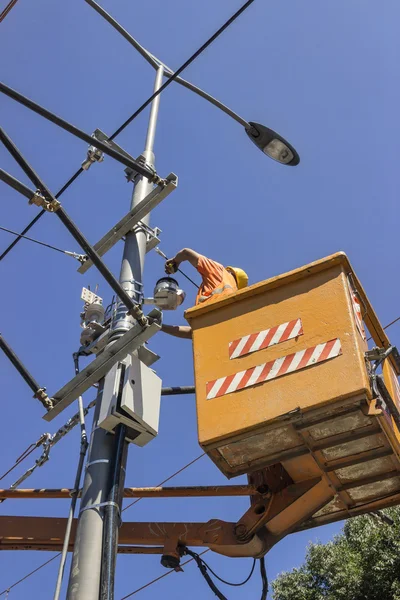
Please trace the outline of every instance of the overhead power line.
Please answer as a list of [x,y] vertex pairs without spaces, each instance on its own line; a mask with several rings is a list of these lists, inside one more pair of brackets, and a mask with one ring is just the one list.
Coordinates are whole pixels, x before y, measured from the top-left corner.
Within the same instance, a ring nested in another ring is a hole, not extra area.
[[[125,600],[145,589],[162,579],[169,575],[170,575],[176,571],[172,569],[137,589],[122,598],[121,599],[121,600]],[[181,567],[185,566],[190,563],[194,561],[194,558],[191,558],[181,564]],[[206,553],[210,551],[210,549],[206,549],[206,550],[202,552],[197,556],[202,556]]]
[[16,4],[18,0],[10,0],[10,1],[8,4],[0,14],[0,23],[4,20],[7,15],[15,5]]
[[[173,81],[207,48],[255,1],[249,0],[231,17],[184,63],[177,70],[171,77],[136,110],[109,138],[111,140],[118,136],[161,92],[165,90],[168,85]],[[81,166],[59,191],[55,196],[58,199],[80,175],[84,170]],[[21,233],[25,235],[42,216],[46,211],[42,210],[24,229]],[[6,249],[0,256],[0,262],[4,258],[19,241],[22,237],[17,237]]]
[[27,240],[43,246],[56,251],[67,255],[76,258],[81,255],[78,254],[74,252],[64,250],[49,244],[32,238],[4,227],[0,226],[0,230],[1,230]]

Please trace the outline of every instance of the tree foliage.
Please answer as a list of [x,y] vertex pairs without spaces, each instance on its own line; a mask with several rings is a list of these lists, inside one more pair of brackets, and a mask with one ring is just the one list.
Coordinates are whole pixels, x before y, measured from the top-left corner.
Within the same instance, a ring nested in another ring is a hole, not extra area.
[[308,547],[305,563],[299,568],[280,574],[273,584],[273,600],[400,600],[400,508],[392,508],[382,511],[394,521],[394,525],[388,525],[370,516],[363,516],[348,520],[344,525],[343,532],[326,544],[312,544]]

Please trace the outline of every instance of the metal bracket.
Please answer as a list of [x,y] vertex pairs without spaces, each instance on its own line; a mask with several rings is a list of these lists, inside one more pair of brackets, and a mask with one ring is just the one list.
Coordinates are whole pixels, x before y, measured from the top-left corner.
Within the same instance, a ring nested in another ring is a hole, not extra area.
[[33,204],[40,207],[49,212],[56,212],[60,208],[61,204],[57,199],[50,200],[45,197],[38,189],[29,201],[29,204],[32,205]]
[[366,359],[371,362],[373,361],[377,361],[381,362],[384,360],[393,352],[394,348],[395,347],[391,346],[387,348],[385,348],[375,347],[370,350],[366,351],[365,354]]
[[[99,256],[103,256],[108,251],[124,236],[130,231],[151,211],[177,187],[178,179],[174,173],[171,174],[149,193],[142,201],[129,212],[96,243],[93,247]],[[86,272],[92,265],[92,261],[88,259],[79,267],[78,272],[82,274]]]
[[[90,166],[96,162],[103,162],[104,160],[104,153],[93,145],[91,145],[88,149],[87,154],[87,158],[83,161],[81,165],[82,169],[87,171],[90,167]],[[96,136],[91,136],[94,137]]]
[[146,254],[152,250],[160,244],[160,240],[159,236],[162,232],[160,228],[156,227],[152,228],[147,225],[141,221],[136,225],[133,231],[136,232],[140,231],[144,231],[146,234]]
[[51,410],[53,408],[54,404],[53,399],[48,396],[46,392],[46,388],[39,388],[36,392],[33,398],[37,398],[43,405],[47,410]]
[[[129,167],[128,166],[125,170],[126,178],[128,182],[134,181],[135,177],[140,174],[136,170]],[[154,167],[155,166],[149,163],[148,163],[144,155],[142,154],[137,157],[136,161],[141,165],[151,170],[155,171]]]
[[94,384],[98,382],[112,367],[116,363],[141,346],[146,341],[161,329],[161,324],[162,316],[160,310],[154,309],[148,314],[152,321],[150,325],[143,327],[137,324],[128,331],[113,344],[108,347],[77,375],[53,395],[54,407],[42,417],[47,421],[51,421],[74,401]]
[[100,141],[105,143],[111,148],[117,151],[124,156],[129,159],[133,161],[135,161],[135,159],[120,146],[114,141],[109,139],[107,135],[101,130],[97,128],[92,135],[93,135],[93,137]]

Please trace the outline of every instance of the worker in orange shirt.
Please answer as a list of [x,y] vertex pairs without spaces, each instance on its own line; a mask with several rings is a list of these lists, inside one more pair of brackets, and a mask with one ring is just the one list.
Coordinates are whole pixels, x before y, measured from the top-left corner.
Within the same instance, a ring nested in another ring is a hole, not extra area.
[[[183,248],[174,258],[166,260],[165,271],[168,274],[176,273],[181,263],[187,261],[199,272],[202,278],[202,282],[199,288],[196,299],[196,305],[217,300],[247,286],[248,282],[248,276],[242,269],[230,266],[224,267],[220,264],[188,248]],[[174,326],[163,324],[162,331],[179,338],[192,338],[192,331],[190,326]]]

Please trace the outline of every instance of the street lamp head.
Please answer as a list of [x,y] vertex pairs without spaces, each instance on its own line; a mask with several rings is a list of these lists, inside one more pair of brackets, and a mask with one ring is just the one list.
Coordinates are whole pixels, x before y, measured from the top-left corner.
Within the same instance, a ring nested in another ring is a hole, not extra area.
[[258,148],[271,158],[282,164],[290,166],[295,166],[299,164],[300,158],[294,147],[278,134],[272,130],[258,123],[250,122],[250,128],[246,129],[246,133]]

